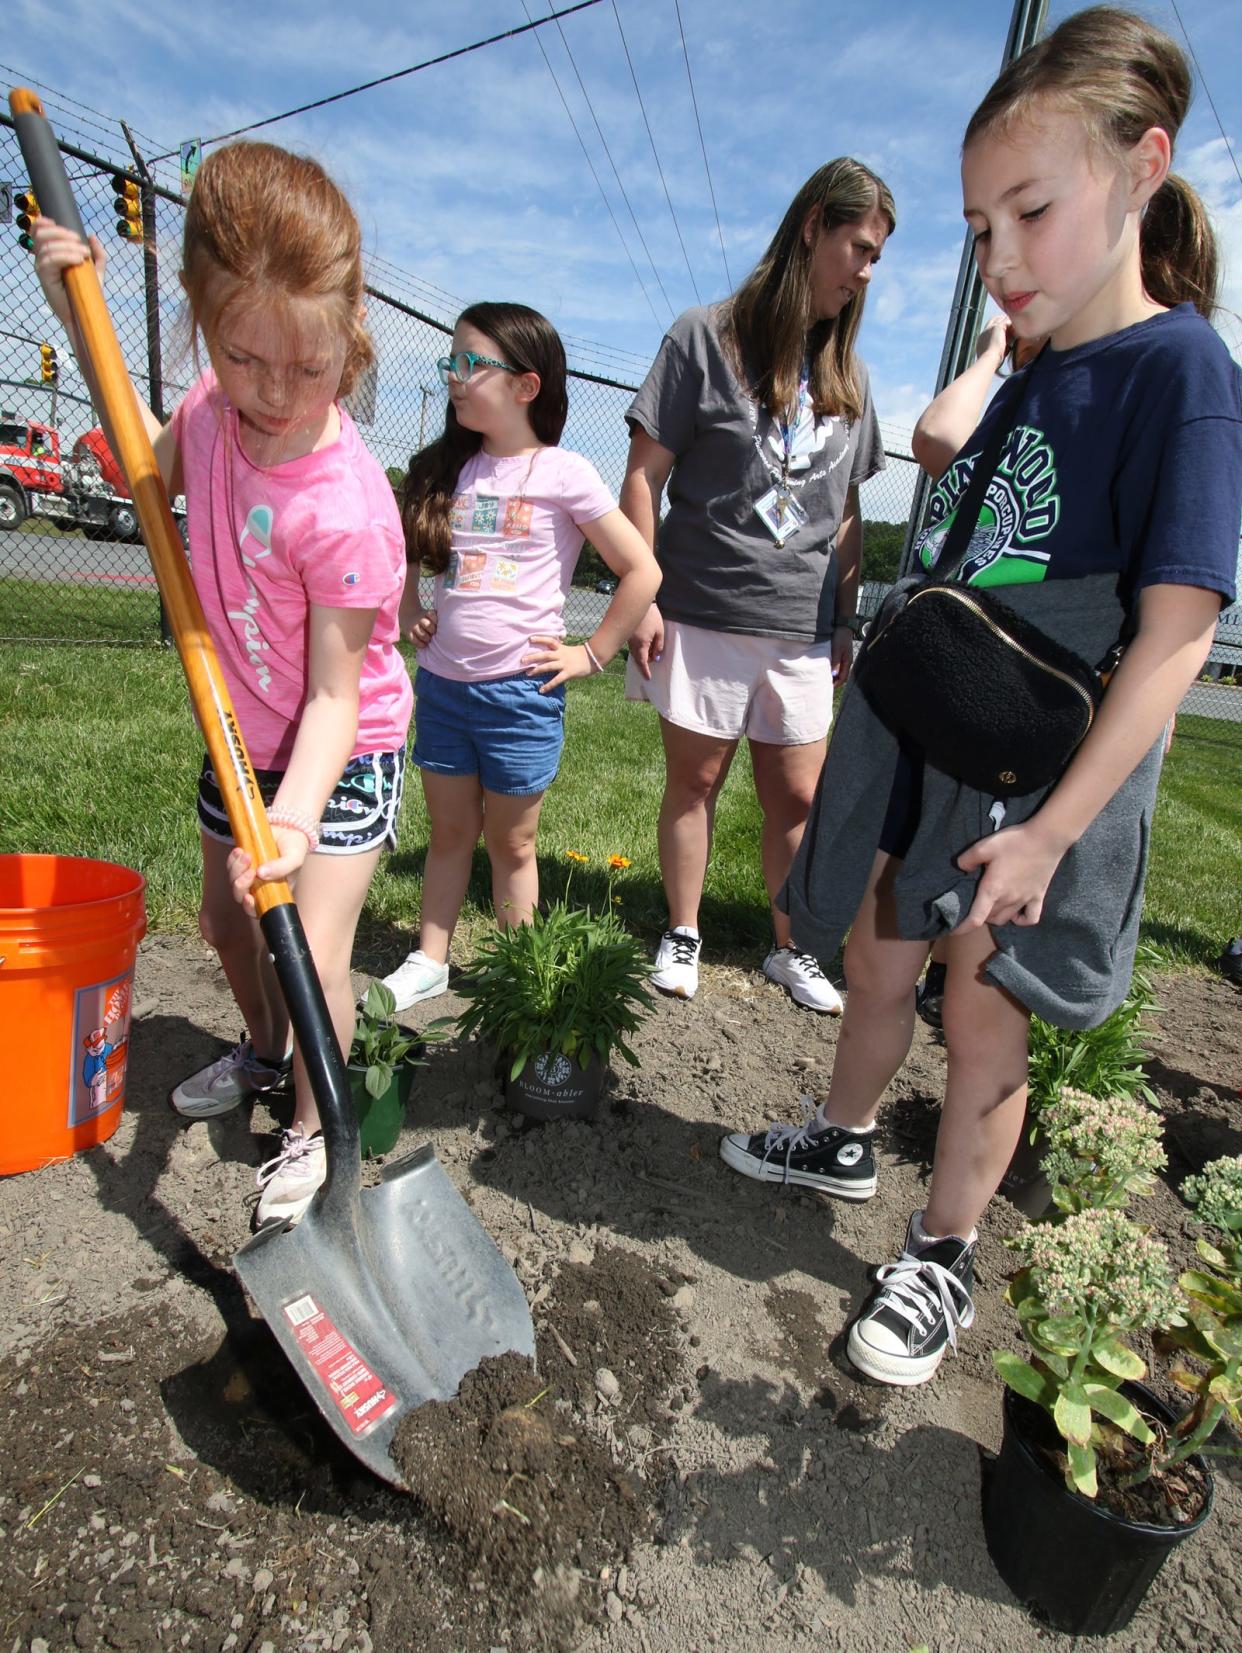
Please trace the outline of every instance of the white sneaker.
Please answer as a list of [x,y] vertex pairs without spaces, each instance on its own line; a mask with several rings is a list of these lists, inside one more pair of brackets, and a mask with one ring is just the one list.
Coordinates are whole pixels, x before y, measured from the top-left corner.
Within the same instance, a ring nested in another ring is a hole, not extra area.
[[402,964],[393,972],[383,979],[383,983],[394,995],[396,1011],[402,1011],[417,1003],[442,994],[448,989],[449,965],[432,960],[420,949],[410,953]]
[[299,1125],[282,1133],[280,1153],[260,1167],[256,1180],[261,1191],[255,1219],[256,1228],[273,1219],[280,1219],[292,1224],[298,1222],[327,1177],[326,1151],[323,1136],[318,1132],[308,1138]]
[[215,1061],[178,1084],[169,1095],[170,1104],[177,1113],[192,1120],[219,1116],[235,1108],[247,1097],[254,1094],[282,1089],[287,1085],[292,1069],[292,1055],[273,1065],[256,1057],[252,1043],[246,1039]]
[[842,997],[825,975],[815,957],[791,945],[772,949],[762,965],[763,974],[770,980],[784,987],[796,1003],[821,1013],[840,1015],[844,1007]]
[[698,989],[698,961],[702,944],[701,937],[693,934],[683,927],[665,932],[660,941],[650,978],[651,984],[661,991],[683,999],[691,999]]

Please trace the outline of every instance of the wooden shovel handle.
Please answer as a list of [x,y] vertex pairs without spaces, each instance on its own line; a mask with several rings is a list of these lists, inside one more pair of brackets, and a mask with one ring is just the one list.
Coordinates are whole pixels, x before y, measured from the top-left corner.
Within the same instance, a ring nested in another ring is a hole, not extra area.
[[[195,709],[221,791],[235,842],[249,853],[254,867],[276,860],[279,854],[189,568],[164,485],[92,261],[65,270],[64,283],[84,348],[92,366],[118,460],[127,479]],[[26,87],[11,90],[8,101],[42,215],[85,234],[59,151],[37,94]],[[260,915],[293,899],[288,884],[278,881],[256,885],[253,896]]]

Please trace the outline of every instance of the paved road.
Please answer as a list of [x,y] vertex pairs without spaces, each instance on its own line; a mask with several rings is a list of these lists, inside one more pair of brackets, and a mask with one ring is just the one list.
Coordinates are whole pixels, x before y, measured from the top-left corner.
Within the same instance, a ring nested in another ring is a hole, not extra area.
[[[57,533],[40,535],[0,529],[0,574],[49,581],[99,581],[125,588],[151,587],[155,583],[143,544],[89,540],[79,535]],[[1201,682],[1191,687],[1181,711],[1232,721],[1242,721],[1242,687],[1227,687]],[[569,632],[587,635],[597,627],[610,599],[592,590],[574,587],[567,600],[565,618]],[[1213,651],[1226,665],[1242,664],[1242,645]],[[1231,638],[1238,636],[1237,627],[1231,629]]]
[[101,581],[125,587],[141,587],[155,584],[145,548],[140,542],[128,543],[106,540],[90,540],[79,534],[46,533],[40,534],[0,529],[0,574],[51,582]]

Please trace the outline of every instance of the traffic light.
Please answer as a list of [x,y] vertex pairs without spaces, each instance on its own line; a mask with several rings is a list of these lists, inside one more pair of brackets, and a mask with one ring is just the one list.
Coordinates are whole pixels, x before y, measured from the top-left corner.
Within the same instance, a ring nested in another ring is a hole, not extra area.
[[116,231],[121,238],[133,242],[140,242],[144,239],[142,219],[142,204],[140,186],[135,180],[123,173],[117,173],[112,176],[112,183],[115,193],[114,208],[117,214]]
[[40,375],[42,384],[56,385],[59,372],[57,353],[53,347],[45,342],[40,345],[41,370]]
[[28,252],[34,252],[32,233],[33,220],[39,215],[39,207],[32,189],[15,194],[13,200],[18,214],[16,221],[19,232],[19,245]]

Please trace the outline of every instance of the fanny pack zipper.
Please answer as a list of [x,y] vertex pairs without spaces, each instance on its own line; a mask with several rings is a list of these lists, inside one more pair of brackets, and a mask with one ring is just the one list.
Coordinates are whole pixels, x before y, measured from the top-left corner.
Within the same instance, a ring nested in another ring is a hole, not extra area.
[[947,596],[962,603],[982,620],[997,637],[1036,667],[1063,682],[1082,698],[1087,716],[1087,730],[1094,720],[1095,705],[1091,696],[1072,676],[1042,660],[1009,634],[990,617],[979,603],[965,592],[948,586],[934,586],[912,593],[906,604],[907,609],[920,598],[935,595]]

